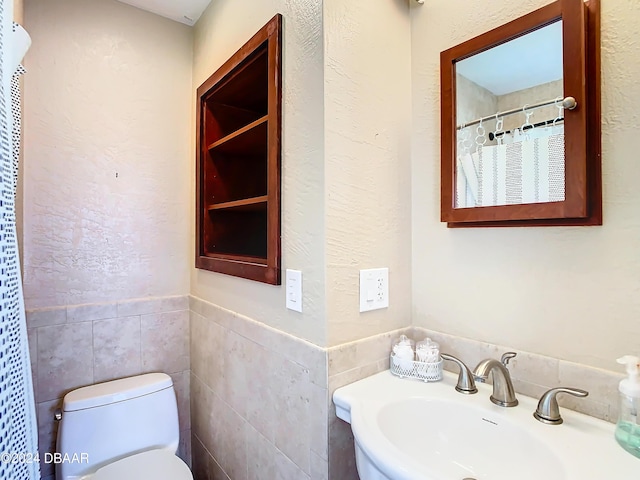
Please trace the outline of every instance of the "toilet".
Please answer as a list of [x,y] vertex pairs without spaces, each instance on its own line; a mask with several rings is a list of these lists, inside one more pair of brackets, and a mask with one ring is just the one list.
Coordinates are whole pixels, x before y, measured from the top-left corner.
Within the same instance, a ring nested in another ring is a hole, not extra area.
[[187,465],[176,455],[179,439],[179,429],[176,399],[171,377],[162,373],[151,373],[83,387],[70,392],[64,398],[57,439],[57,449],[59,461],[56,465],[56,480],[137,480],[141,479],[168,480],[194,480]]

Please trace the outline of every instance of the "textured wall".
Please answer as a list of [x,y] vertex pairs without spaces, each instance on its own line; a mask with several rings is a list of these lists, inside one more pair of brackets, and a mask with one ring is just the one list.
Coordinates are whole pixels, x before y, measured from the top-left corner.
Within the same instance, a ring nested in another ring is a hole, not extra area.
[[34,43],[25,60],[28,73],[25,77],[24,277],[25,299],[28,308],[111,301],[127,298],[179,294],[188,292],[188,233],[190,144],[192,36],[190,28],[111,0],[31,0],[25,6],[25,21]]
[[[410,170],[411,70],[410,18],[407,0],[387,0],[366,8],[356,2],[325,0],[323,4],[325,57],[325,183],[327,288],[326,295],[329,346],[387,331],[410,324],[410,244],[411,174]],[[390,285],[390,308],[359,314],[359,269],[389,267]]]
[[413,105],[412,163],[413,193],[412,213],[413,259],[413,323],[418,326],[584,364],[615,370],[615,359],[621,354],[640,350],[640,266],[637,253],[640,242],[640,224],[638,217],[640,164],[635,160],[640,149],[640,138],[636,133],[640,106],[640,62],[636,42],[637,19],[640,15],[640,3],[631,0],[602,2],[602,67],[604,227],[447,229],[439,220],[440,198],[439,52],[547,3],[543,0],[529,0],[518,2],[481,0],[476,2],[438,2],[412,7]]
[[[215,0],[195,26],[193,91],[219,67],[258,30],[277,13],[283,14],[283,120],[282,143],[282,267],[303,270],[303,314],[285,309],[285,290],[283,286],[272,286],[248,280],[193,268],[195,238],[190,240],[191,294],[321,345],[325,344],[326,334],[325,309],[324,232],[323,101],[322,9],[320,0],[265,0],[253,2],[248,9],[247,3],[228,0]],[[193,213],[195,195],[193,183],[189,202]],[[195,161],[191,160],[191,177],[195,178]],[[195,212],[190,216],[193,235]],[[195,95],[192,102],[195,107]]]
[[[327,1],[286,2],[271,0],[247,11],[244,5],[224,0],[212,3],[196,26],[194,60],[194,88],[199,85],[276,12],[284,14],[283,150],[282,209],[283,269],[294,268],[303,270],[303,315],[285,310],[284,289],[196,269],[192,271],[192,294],[321,345],[331,345],[409,324],[410,300],[410,173],[409,141],[410,123],[410,24],[407,0],[390,0],[365,11],[347,2]],[[388,310],[359,314],[359,269],[386,266],[390,268],[391,305]],[[384,30],[394,35],[379,35]]]

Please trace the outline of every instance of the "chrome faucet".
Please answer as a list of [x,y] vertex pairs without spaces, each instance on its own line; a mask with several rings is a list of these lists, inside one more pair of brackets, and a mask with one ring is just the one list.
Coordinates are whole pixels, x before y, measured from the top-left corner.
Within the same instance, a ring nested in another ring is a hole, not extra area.
[[464,362],[463,362],[456,357],[445,353],[441,353],[441,357],[445,360],[451,361],[455,363],[459,366],[460,370],[456,387],[454,388],[459,392],[465,394],[473,394],[477,393],[477,389],[471,372]]
[[518,401],[515,396],[514,388],[510,376],[509,372],[506,366],[511,358],[515,357],[517,353],[511,352],[507,352],[502,357],[501,361],[493,359],[486,359],[480,362],[476,367],[473,372],[476,381],[485,382],[490,374],[492,374],[493,391],[490,399],[494,404],[505,407],[512,407],[518,405]]
[[544,393],[540,399],[535,412],[534,413],[534,417],[541,422],[547,424],[558,425],[563,423],[563,420],[559,412],[559,408],[556,397],[560,393],[568,393],[578,397],[586,397],[589,393],[584,390],[576,388],[559,387],[557,388],[553,388]]

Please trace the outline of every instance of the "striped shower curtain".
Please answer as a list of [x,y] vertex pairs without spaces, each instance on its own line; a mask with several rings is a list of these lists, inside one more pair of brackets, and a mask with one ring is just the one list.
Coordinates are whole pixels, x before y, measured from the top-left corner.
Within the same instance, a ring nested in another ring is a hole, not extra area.
[[[16,55],[13,42],[13,0],[1,0],[0,7],[1,26],[0,31],[0,71],[1,75],[0,90],[0,480],[36,480],[40,478],[40,473],[37,455],[37,428],[21,279],[16,232],[15,209],[15,192],[17,173],[17,156],[19,151],[20,131],[19,91],[14,62]],[[18,103],[12,103],[12,85],[14,97]]]
[[534,138],[527,138],[510,143],[491,146],[483,146],[472,152],[462,152],[458,155],[456,171],[456,208],[564,201],[565,195],[565,179],[564,132],[559,132],[543,132]]

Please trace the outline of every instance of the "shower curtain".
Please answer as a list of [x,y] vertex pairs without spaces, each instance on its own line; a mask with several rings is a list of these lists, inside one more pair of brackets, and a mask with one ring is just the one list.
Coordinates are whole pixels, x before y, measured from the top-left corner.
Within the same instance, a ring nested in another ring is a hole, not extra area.
[[458,158],[456,173],[456,208],[564,201],[565,196],[564,145],[564,135],[562,126],[553,128],[541,129],[528,138],[520,138],[509,143],[491,146],[482,146],[472,152],[461,152]]
[[12,23],[13,13],[13,0],[3,0],[0,4],[0,70],[1,74],[0,91],[0,480],[36,480],[40,478],[35,410],[20,269],[16,233],[15,210],[15,195],[20,136],[19,84],[17,64],[26,50],[19,52],[15,40],[18,36]]

